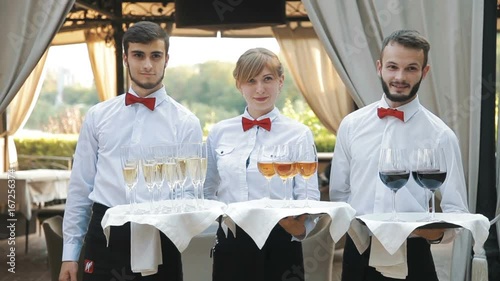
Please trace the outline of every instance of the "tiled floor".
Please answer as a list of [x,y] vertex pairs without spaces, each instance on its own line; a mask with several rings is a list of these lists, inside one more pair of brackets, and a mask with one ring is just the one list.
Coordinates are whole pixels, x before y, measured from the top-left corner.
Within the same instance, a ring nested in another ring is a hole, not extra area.
[[9,258],[10,248],[13,245],[9,245],[7,239],[0,240],[0,281],[50,281],[50,274],[47,259],[47,253],[44,234],[37,232],[29,235],[29,250],[28,254],[25,254],[25,235],[18,235],[15,240],[15,274],[7,270],[11,267],[7,263]]

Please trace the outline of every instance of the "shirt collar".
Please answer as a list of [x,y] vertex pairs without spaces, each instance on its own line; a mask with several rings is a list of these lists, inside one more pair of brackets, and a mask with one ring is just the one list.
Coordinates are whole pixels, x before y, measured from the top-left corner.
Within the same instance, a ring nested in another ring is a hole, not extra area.
[[[279,116],[280,112],[278,108],[274,107],[274,109],[270,112],[257,118],[256,120],[261,120],[266,118],[270,118],[271,121],[273,121]],[[251,120],[255,120],[254,119],[248,112],[248,108],[246,107],[244,112],[242,115],[242,116]]]
[[[418,94],[415,99],[414,99],[410,102],[399,107],[395,108],[396,109],[404,112],[404,121],[405,123],[413,117],[418,111],[420,107],[420,104]],[[385,94],[383,94],[378,106],[379,107],[389,108],[390,107],[386,101],[385,98]]]

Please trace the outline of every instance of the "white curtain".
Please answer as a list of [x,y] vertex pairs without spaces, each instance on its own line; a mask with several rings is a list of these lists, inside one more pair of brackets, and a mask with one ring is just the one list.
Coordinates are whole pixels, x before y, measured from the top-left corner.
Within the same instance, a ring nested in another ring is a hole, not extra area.
[[[468,189],[470,211],[475,212],[477,191],[479,152],[479,137],[481,102],[481,70],[483,15],[484,1],[456,0],[429,1],[425,0],[399,1],[395,0],[358,0],[354,1],[332,0],[302,0],[318,36],[324,45],[341,78],[356,102],[360,107],[380,99],[382,91],[374,63],[379,57],[383,38],[398,29],[415,29],[428,38],[431,44],[429,59],[431,70],[419,90],[421,102],[450,126],[458,136],[463,159]],[[454,253],[454,268],[458,268],[459,264],[469,261],[462,251],[462,260]],[[452,280],[463,280],[462,270],[457,269],[452,272]]]
[[346,115],[354,110],[354,104],[344,84],[338,75],[331,61],[312,27],[295,27],[288,26],[284,27],[273,27],[273,32],[283,52],[285,61],[291,73],[296,84],[309,105],[324,126],[335,135],[341,121]]

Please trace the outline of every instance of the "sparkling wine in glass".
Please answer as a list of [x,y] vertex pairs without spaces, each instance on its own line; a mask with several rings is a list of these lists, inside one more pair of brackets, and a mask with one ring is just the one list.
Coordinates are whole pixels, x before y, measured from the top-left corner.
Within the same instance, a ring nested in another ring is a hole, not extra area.
[[379,172],[379,176],[382,182],[393,192],[392,201],[392,215],[389,220],[392,221],[399,221],[396,210],[396,194],[398,190],[404,186],[408,181],[410,172],[406,157],[405,156],[405,152],[403,149],[387,148],[382,148],[380,152],[379,164],[378,165]]
[[429,221],[435,221],[435,191],[443,184],[446,179],[447,171],[446,160],[443,148],[431,148],[425,150],[425,152],[419,160],[418,169],[416,174],[419,180],[423,186],[431,191],[431,209],[432,209]]
[[138,154],[139,147],[129,146],[124,146],[120,148],[121,165],[123,173],[125,183],[129,196],[129,208],[130,213],[134,213],[135,206],[136,202],[136,187],[138,180],[138,170],[140,160]]
[[177,160],[177,145],[166,145],[165,150],[166,155],[165,160],[165,180],[169,188],[169,192],[171,201],[171,212],[174,213],[176,209],[176,194],[175,194],[177,182],[178,182],[177,169],[176,158]]
[[298,152],[299,152],[297,163],[297,167],[300,174],[305,180],[306,184],[305,189],[305,207],[309,207],[308,199],[308,184],[309,180],[312,176],[316,174],[318,166],[318,161],[317,152],[316,148],[314,144],[300,144]]
[[161,145],[156,145],[152,147],[154,155],[155,161],[155,184],[157,192],[156,201],[158,201],[158,211],[161,212],[161,206],[159,202],[163,199],[162,193],[164,181],[165,181],[166,173],[167,150],[167,144],[159,144]]
[[176,160],[177,181],[177,185],[180,189],[176,191],[177,199],[180,203],[180,209],[183,213],[185,209],[185,185],[188,176],[187,171],[187,160],[188,156],[187,147],[185,144],[178,144],[178,154]]
[[201,146],[201,154],[200,158],[201,164],[200,176],[201,174],[200,181],[200,193],[199,193],[202,210],[204,207],[204,183],[206,178],[207,168],[207,163],[208,165],[207,158],[208,153],[207,148],[207,143],[202,141]]
[[156,165],[156,161],[154,156],[153,147],[151,146],[141,146],[142,157],[141,166],[144,179],[147,188],[150,194],[150,212],[153,213],[154,211],[154,191],[155,187]]
[[271,192],[270,185],[271,179],[275,176],[276,172],[273,163],[275,159],[275,151],[276,147],[271,145],[261,145],[258,149],[257,166],[260,173],[266,178],[267,184],[266,194],[265,199],[268,199],[267,207],[271,207],[270,201],[271,197]]
[[186,166],[189,177],[190,178],[194,188],[194,193],[196,209],[200,209],[199,197],[199,193],[203,191],[200,190],[201,186],[201,175],[202,171],[201,170],[202,166],[201,155],[201,143],[188,143],[190,144],[185,144],[186,148]]

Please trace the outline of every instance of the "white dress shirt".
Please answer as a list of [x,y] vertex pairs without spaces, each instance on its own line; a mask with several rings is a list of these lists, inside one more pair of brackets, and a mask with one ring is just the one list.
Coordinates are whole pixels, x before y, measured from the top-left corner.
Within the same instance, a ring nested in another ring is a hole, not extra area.
[[[126,196],[126,189],[121,167],[120,152],[120,147],[126,145],[146,145],[163,143],[202,142],[202,131],[198,118],[191,112],[168,96],[163,87],[147,97],[156,97],[154,112],[139,102],[126,107],[125,102],[125,95],[121,95],[93,106],[87,113],[81,129],[75,153],[73,169],[71,175],[63,225],[64,233],[63,261],[77,261],[87,229],[90,218],[92,203],[96,202],[109,207],[128,203]],[[150,195],[145,186],[143,178],[140,173],[137,187],[137,202],[143,202],[148,201]],[[129,93],[136,95],[133,90],[129,88]]]
[[[387,213],[392,211],[392,191],[381,182],[378,173],[378,160],[381,147],[392,147],[410,150],[418,147],[436,145],[443,148],[446,155],[447,173],[446,181],[439,189],[442,196],[441,205],[443,212],[468,212],[465,180],[458,141],[454,133],[444,122],[421,105],[417,96],[413,101],[396,109],[404,111],[404,122],[394,117],[390,116],[380,119],[377,115],[377,107],[389,108],[384,98],[379,101],[366,106],[346,116],[339,127],[332,163],[330,183],[330,200],[347,202],[357,211],[357,215],[376,213]],[[411,175],[406,186],[398,190],[396,198],[396,208],[398,212],[425,212],[425,190],[416,184]]]
[[[246,110],[243,115],[222,121],[214,125],[207,139],[208,159],[208,167],[204,190],[206,198],[218,200],[227,203],[239,202],[258,199],[267,196],[267,180],[258,170],[257,165],[258,149],[260,145],[270,145],[308,143],[313,144],[314,140],[310,129],[306,126],[281,114],[276,107],[271,112],[257,119],[270,118],[272,122],[271,131],[256,126],[244,132],[242,128],[242,117],[253,120]],[[306,185],[304,179],[299,175],[292,180],[293,190],[293,199],[305,199],[305,191]],[[285,189],[280,178],[276,174],[271,181],[271,199],[283,198]],[[309,200],[319,200],[319,193],[317,176],[316,172],[307,183]]]

